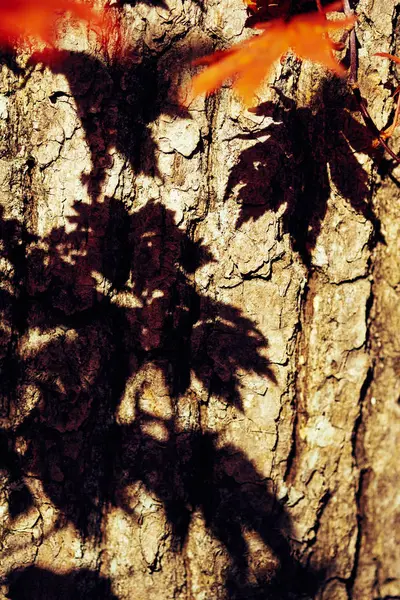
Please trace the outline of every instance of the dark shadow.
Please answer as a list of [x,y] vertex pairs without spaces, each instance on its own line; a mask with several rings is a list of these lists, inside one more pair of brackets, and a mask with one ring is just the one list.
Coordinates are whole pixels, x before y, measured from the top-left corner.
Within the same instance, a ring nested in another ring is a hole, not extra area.
[[[169,64],[174,68],[157,69],[158,58],[150,54],[144,54],[139,62],[134,55],[120,57],[108,63],[82,52],[73,52],[53,49],[33,54],[29,62],[30,67],[49,68],[54,74],[62,74],[67,78],[71,94],[77,106],[79,118],[84,129],[92,160],[92,172],[83,177],[93,200],[98,198],[107,170],[112,166],[113,160],[110,150],[116,148],[126,159],[127,163],[135,173],[144,173],[148,175],[162,177],[157,165],[157,148],[148,125],[155,121],[162,113],[177,118],[191,118],[189,112],[180,104],[179,91],[172,83],[174,72],[178,72],[193,61],[205,51],[204,41],[197,46],[192,38],[188,44],[180,44],[178,51],[171,51]],[[59,101],[68,101],[68,95],[63,92],[54,92],[49,99],[54,104]]]
[[[69,218],[75,229],[68,234],[63,228],[54,229],[37,246],[36,239],[18,230],[17,223],[3,219],[4,251],[11,260],[18,261],[25,280],[26,291],[20,298],[7,298],[20,315],[19,336],[31,328],[44,332],[57,328],[60,333],[19,363],[9,384],[12,403],[16,389],[33,386],[41,399],[15,429],[2,431],[3,467],[8,473],[10,486],[9,509],[11,518],[16,518],[33,504],[33,500],[23,478],[27,471],[40,478],[47,494],[66,519],[72,521],[85,536],[95,536],[103,505],[118,503],[115,489],[122,485],[116,476],[121,454],[126,458],[122,439],[134,445],[135,436],[142,448],[149,447],[150,452],[138,458],[142,471],[129,461],[130,480],[141,478],[148,483],[146,456],[154,455],[159,442],[137,429],[138,425],[120,426],[115,423],[115,414],[129,378],[148,363],[158,366],[173,399],[182,396],[190,387],[192,372],[213,393],[242,410],[239,372],[254,372],[276,381],[266,356],[267,340],[238,308],[220,303],[198,293],[190,277],[201,266],[214,259],[206,246],[191,239],[175,225],[174,214],[159,203],[150,202],[131,216],[120,202],[108,198],[104,203],[75,204],[76,217]],[[204,512],[208,526],[232,555],[235,543],[243,545],[239,523],[233,525],[232,541],[227,540],[227,522],[218,524],[222,517],[213,516],[213,506],[218,504],[218,490],[211,493],[213,500],[205,504],[206,488],[212,484],[210,476],[220,458],[213,436],[187,433],[186,447],[195,455],[189,459],[188,471],[178,458],[177,432],[172,421],[164,424],[169,432],[168,449],[158,456],[159,486],[153,476],[152,490],[164,504],[179,547],[184,543],[190,519],[188,503]],[[125,308],[113,303],[113,293],[124,291],[137,299],[138,308]],[[108,295],[98,293],[93,272],[98,272],[110,282]],[[27,241],[23,253],[14,256],[13,245],[17,234]],[[26,449],[22,455],[17,452],[17,439],[26,440]],[[195,482],[203,467],[207,482]],[[176,496],[174,485],[180,485],[184,502]],[[172,468],[175,480],[164,477]],[[244,526],[251,517],[243,515]]]
[[[253,0],[255,6],[252,9],[248,8],[248,17],[245,24],[246,27],[253,27],[260,22],[267,22],[276,19],[280,19],[287,20],[301,14],[316,13],[317,7],[315,0],[299,0],[295,2],[291,0],[279,0],[278,2],[275,0]],[[331,0],[321,0],[321,5],[325,7],[332,3]]]
[[61,574],[37,567],[29,567],[15,570],[8,578],[7,582],[9,587],[6,597],[12,600],[106,600],[118,600],[112,592],[109,580],[87,569]]
[[[72,232],[66,235],[62,228],[53,230],[44,240],[46,249],[32,248],[29,271],[34,275],[29,300],[35,319],[29,324],[43,329],[56,325],[77,330],[98,322],[108,324],[107,335],[111,335],[110,348],[114,348],[115,336],[111,330],[117,322],[123,334],[117,345],[124,344],[119,357],[132,353],[139,357],[140,364],[156,361],[163,366],[164,379],[173,398],[187,392],[193,372],[208,389],[212,380],[217,383],[225,399],[241,408],[238,371],[255,372],[275,382],[275,376],[266,356],[267,341],[253,323],[236,308],[216,301],[197,292],[191,276],[200,266],[214,260],[209,250],[201,242],[195,242],[175,225],[174,213],[157,202],[149,202],[133,215],[129,215],[121,202],[107,198],[104,203],[87,204],[75,203],[77,216],[69,219],[76,227]],[[112,301],[112,293],[123,290],[135,297],[139,306],[132,309],[118,308]],[[97,291],[93,271],[100,273],[109,281],[110,287],[108,295],[103,296]],[[50,365],[44,372],[52,372],[54,368]],[[84,247],[85,256],[80,251]]]
[[[124,495],[123,489],[133,482],[142,481],[149,492],[155,494],[162,502],[172,529],[172,533],[177,549],[185,545],[193,511],[202,512],[207,529],[215,539],[219,540],[228,554],[230,563],[226,579],[228,598],[289,598],[292,593],[312,594],[316,592],[322,574],[302,568],[293,556],[289,541],[291,534],[290,519],[274,495],[273,482],[265,479],[241,450],[230,444],[221,446],[216,434],[194,431],[180,432],[175,428],[174,419],[161,422],[168,431],[167,441],[161,442],[141,431],[141,427],[157,420],[138,409],[134,425],[118,428],[114,436],[122,445],[118,455],[121,461],[117,472],[115,489],[120,490],[115,503],[131,513],[129,501]],[[250,565],[251,554],[247,536],[255,535],[264,543],[264,556],[256,557],[256,565]],[[269,551],[270,557],[265,562],[265,556]],[[131,461],[131,471],[126,469]],[[137,449],[132,455],[132,446]]]
[[2,39],[2,45],[0,49],[0,64],[5,65],[16,75],[20,75],[22,76],[25,74],[24,69],[21,68],[17,61],[17,57],[15,49],[12,46],[14,41],[10,40],[9,46],[5,45]]
[[10,398],[15,393],[15,382],[18,376],[18,370],[17,361],[14,356],[16,340],[19,331],[23,330],[25,326],[25,312],[20,310],[25,301],[26,258],[26,249],[28,244],[35,243],[38,238],[27,231],[25,226],[15,219],[5,219],[4,214],[4,208],[0,205],[0,258],[5,264],[9,264],[10,268],[4,270],[1,275],[0,304],[0,376],[2,384],[0,388],[0,417],[8,417]]
[[310,254],[316,243],[327,208],[327,203],[331,189],[330,178],[340,194],[349,201],[350,205],[372,223],[374,230],[374,241],[383,240],[379,220],[375,215],[370,203],[370,188],[367,174],[355,157],[355,152],[362,152],[377,159],[381,153],[374,148],[372,136],[367,128],[352,116],[351,111],[357,110],[349,96],[344,96],[337,79],[325,82],[312,107],[297,108],[294,102],[275,88],[279,99],[278,103],[267,102],[251,110],[258,115],[273,117],[274,122],[258,132],[241,135],[245,139],[270,136],[266,141],[258,142],[242,153],[238,162],[231,172],[227,188],[226,199],[236,186],[241,186],[237,196],[241,209],[236,225],[238,228],[248,220],[256,220],[268,210],[277,210],[283,203],[287,204],[283,219],[283,232],[290,234],[294,249],[300,253],[306,265],[310,265]]
[[159,7],[159,8],[168,9],[168,7],[167,3],[163,0],[118,0],[117,5],[118,7],[122,7],[125,5],[136,6],[136,5],[141,3],[146,4],[150,6]]
[[[125,5],[135,6],[138,4],[148,4],[146,5],[162,8],[168,10],[168,4],[163,0],[119,0],[114,4],[112,5],[113,9],[116,5],[118,7],[122,7]],[[203,0],[193,0],[193,2],[201,8],[203,8],[204,4]]]
[[[53,49],[34,54],[30,59],[30,66],[39,65],[43,68],[47,67],[55,74],[62,74],[67,78],[72,97],[77,105],[78,115],[84,129],[92,160],[92,172],[84,177],[91,196],[96,199],[100,192],[106,172],[112,165],[113,159],[109,151],[114,147],[121,152],[135,172],[144,172],[150,175],[158,175],[154,157],[155,146],[147,126],[157,115],[156,101],[158,84],[155,59],[150,58],[139,64],[121,64],[107,65],[100,60],[81,52],[72,52]],[[68,101],[68,94],[62,92],[52,94],[49,99],[54,104],[60,101]]]
[[8,485],[9,491],[8,504],[9,514],[12,520],[26,512],[33,506],[33,498],[31,492],[24,482],[23,478],[23,474],[17,454],[12,447],[12,440],[9,436],[7,431],[0,429],[0,471],[8,473]]
[[[110,149],[117,148],[133,171],[156,176],[156,148],[147,126],[162,112],[186,118],[169,90],[169,77],[156,71],[155,57],[145,57],[141,65],[107,65],[81,53],[58,52],[38,54],[31,60],[67,77],[92,156],[92,170],[86,180],[92,204],[75,203],[69,228],[55,228],[40,240],[12,220],[2,219],[1,229],[5,255],[14,267],[15,296],[7,292],[4,298],[15,339],[4,358],[4,371],[9,373],[3,391],[9,405],[23,404],[25,390],[34,390],[36,400],[27,414],[22,413],[14,429],[3,427],[0,440],[5,450],[3,467],[10,480],[9,514],[14,520],[34,503],[24,474],[39,478],[47,495],[61,513],[61,521],[71,521],[85,538],[98,538],[101,520],[107,506],[118,506],[131,513],[124,490],[138,480],[163,503],[177,552],[185,545],[193,512],[200,511],[211,534],[221,543],[230,559],[225,582],[229,598],[289,598],[317,588],[318,575],[298,565],[289,542],[291,531],[290,518],[275,496],[273,489],[239,448],[221,444],[216,434],[177,428],[177,409],[195,376],[209,393],[242,412],[241,376],[253,372],[275,384],[275,375],[267,355],[268,343],[261,331],[238,309],[198,292],[193,277],[202,266],[214,260],[209,248],[176,226],[174,213],[153,200],[131,214],[122,202],[109,197],[99,202],[101,188],[112,159]],[[84,598],[112,597],[108,582],[85,570],[62,576],[33,567],[11,575],[10,598],[22,598],[27,588],[31,599],[47,586],[49,598],[78,596],[89,582]],[[118,423],[117,414],[127,383],[149,364],[159,371],[174,405],[171,419],[158,419],[141,408],[140,395],[136,395],[135,418],[129,426]],[[313,218],[293,204],[287,226],[301,247],[308,245],[302,236]],[[256,535],[271,554],[271,564],[250,565],[247,535]],[[15,359],[17,341],[35,329],[40,341],[32,350]],[[290,179],[270,178],[278,207]],[[149,433],[144,426],[158,422],[166,434],[164,442]],[[295,161],[300,165],[302,152],[311,152],[311,142],[300,152],[304,134],[294,144]],[[308,114],[289,108],[291,118],[305,124]],[[64,92],[54,92],[49,102],[65,101]],[[20,439],[25,440],[24,452],[17,452]],[[249,174],[243,194],[253,185]],[[53,595],[65,587],[64,596]],[[304,185],[312,186],[311,174]],[[270,133],[280,135],[277,125]],[[248,166],[255,166],[248,154]],[[22,247],[14,242],[22,238]]]
[[[217,390],[222,401],[234,404],[242,411],[239,373],[252,371],[276,381],[264,351],[268,347],[265,338],[240,310],[200,295],[190,277],[202,265],[214,260],[208,248],[176,227],[173,212],[152,201],[130,216],[121,202],[110,199],[90,206],[77,203],[72,233],[58,227],[43,239],[40,247],[12,221],[3,220],[4,251],[15,260],[12,250],[16,232],[28,241],[24,255],[18,255],[27,290],[18,298],[8,298],[24,317],[20,322],[19,336],[32,327],[44,333],[55,329],[59,332],[19,363],[9,390],[13,402],[16,390],[33,385],[40,399],[15,429],[1,430],[2,468],[8,473],[10,486],[9,509],[11,518],[16,518],[34,503],[24,478],[26,472],[40,478],[46,493],[64,517],[78,527],[84,537],[96,537],[104,505],[117,505],[131,512],[123,493],[127,485],[138,480],[163,503],[177,551],[184,546],[193,510],[200,510],[212,535],[226,548],[230,563],[226,587],[231,598],[242,598],[249,581],[248,549],[245,532],[256,533],[276,559],[274,575],[260,574],[259,590],[279,586],[282,599],[285,579],[279,573],[302,571],[290,554],[290,521],[274,497],[273,490],[239,448],[228,445],[220,447],[217,436],[199,431],[178,431],[174,417],[159,422],[167,432],[166,442],[161,442],[141,428],[156,419],[140,409],[140,393],[136,399],[136,415],[132,425],[119,425],[115,414],[129,379],[149,362],[161,371],[172,398],[178,399],[189,389],[192,373],[213,393]],[[60,576],[33,568],[23,573],[10,588],[10,598],[22,598],[22,582],[32,577],[39,588],[68,585],[72,591],[83,573]],[[112,301],[114,292],[128,292],[138,300],[135,308],[120,307]],[[110,283],[108,295],[98,292],[93,272],[101,273]],[[21,438],[27,443],[23,453],[18,453],[17,444]]]

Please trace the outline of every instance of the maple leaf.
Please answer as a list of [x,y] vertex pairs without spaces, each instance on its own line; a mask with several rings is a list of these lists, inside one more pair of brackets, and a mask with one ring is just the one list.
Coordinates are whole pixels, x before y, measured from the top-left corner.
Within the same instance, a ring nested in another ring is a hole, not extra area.
[[[208,65],[209,67],[193,78],[192,84],[194,95],[213,92],[220,87],[225,80],[237,76],[233,86],[247,105],[251,103],[255,92],[272,67],[274,62],[290,49],[301,59],[307,59],[321,64],[342,76],[346,71],[335,58],[333,52],[337,45],[329,37],[329,32],[352,27],[356,19],[353,15],[340,20],[327,20],[324,12],[318,12],[294,17],[288,21],[278,19],[269,23],[259,23],[256,28],[264,30],[261,34],[225,51],[220,51],[199,60],[194,64]],[[328,6],[324,11],[328,12],[337,8],[336,4]]]
[[80,20],[91,21],[95,24],[100,24],[100,14],[94,11],[90,5],[86,3],[79,3],[72,0],[0,0],[0,44],[5,45],[9,45],[22,37],[30,37],[52,45],[55,36],[56,22],[61,13],[68,12]]

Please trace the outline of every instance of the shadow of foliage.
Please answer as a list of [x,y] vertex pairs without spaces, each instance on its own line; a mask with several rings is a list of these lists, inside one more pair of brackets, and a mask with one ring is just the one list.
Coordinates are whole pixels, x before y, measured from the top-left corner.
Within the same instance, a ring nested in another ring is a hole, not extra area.
[[[162,112],[183,116],[174,105],[160,101],[170,82],[156,71],[155,58],[147,57],[140,66],[110,66],[81,53],[60,52],[35,55],[31,64],[40,63],[67,77],[91,153],[92,171],[86,180],[92,204],[77,203],[68,228],[58,227],[42,238],[30,234],[26,227],[1,215],[1,254],[13,265],[12,279],[0,298],[2,312],[13,333],[0,363],[5,383],[2,393],[5,407],[14,406],[19,417],[13,427],[3,418],[0,439],[3,451],[1,467],[10,479],[9,512],[13,521],[31,507],[34,500],[25,480],[27,472],[40,479],[46,493],[65,520],[73,523],[85,538],[98,536],[104,508],[115,505],[133,513],[125,492],[128,486],[138,481],[163,504],[177,552],[185,545],[194,511],[200,511],[210,534],[220,542],[229,557],[225,583],[228,598],[289,598],[314,593],[321,575],[299,566],[290,544],[291,521],[272,488],[242,451],[208,432],[177,427],[177,405],[190,390],[193,376],[212,394],[243,412],[241,376],[252,372],[275,383],[275,375],[267,357],[268,342],[257,326],[238,309],[198,292],[193,278],[198,269],[214,260],[209,248],[176,226],[174,213],[154,200],[132,212],[112,197],[99,202],[100,191],[111,160],[110,149],[116,147],[135,171],[156,175],[155,146],[146,126]],[[40,590],[46,590],[46,597],[113,598],[108,581],[86,570],[60,575],[33,566],[10,574],[9,598],[39,597]],[[118,422],[118,409],[129,384],[148,364],[160,372],[172,402],[172,417],[160,419],[140,407],[140,393],[134,398],[135,417],[129,425]],[[301,235],[312,219],[299,212],[291,216],[286,226],[297,233],[298,244],[307,246]],[[248,536],[254,535],[270,550],[271,558],[251,558]],[[157,423],[166,434],[162,440],[149,433],[145,425]],[[35,346],[21,351],[32,332],[37,338]],[[295,116],[291,106],[291,117],[305,124],[307,113]],[[57,91],[49,101],[59,102],[63,95]],[[21,438],[25,444],[23,453],[17,450]],[[252,164],[252,155],[240,158]],[[30,410],[23,409],[27,398]],[[250,172],[246,184],[252,186]],[[243,209],[242,220],[249,218]]]
[[111,591],[110,581],[87,569],[60,574],[44,569],[37,567],[29,567],[24,569],[17,569],[9,576],[7,581],[9,588],[6,597],[12,600],[64,600],[73,598],[77,600],[117,600],[117,598]]
[[[138,411],[134,425],[118,429],[115,438],[121,440],[122,452],[118,452],[121,462],[117,482],[125,484],[115,502],[127,511],[132,511],[129,499],[124,496],[123,489],[128,489],[128,485],[138,481],[142,482],[148,491],[162,501],[177,547],[184,547],[193,513],[199,511],[203,516],[207,529],[215,539],[219,540],[228,553],[229,567],[226,580],[228,597],[233,599],[252,597],[289,598],[291,593],[315,594],[321,574],[302,568],[293,557],[289,541],[291,534],[290,520],[281,503],[276,500],[273,482],[265,479],[243,452],[232,444],[222,444],[216,434],[198,431],[181,432],[176,429],[174,419],[162,422],[169,434],[163,443],[142,432],[141,427],[156,420],[150,415]],[[264,552],[260,551],[252,558],[248,539],[255,536],[264,544]],[[132,469],[126,469],[131,461]],[[251,586],[252,595],[248,595]]]
[[[211,391],[241,409],[239,372],[254,372],[276,381],[263,350],[268,347],[265,338],[240,310],[199,294],[190,278],[199,267],[214,259],[206,246],[191,239],[175,225],[174,214],[159,203],[151,201],[130,216],[121,202],[108,198],[104,203],[76,204],[76,217],[70,217],[75,229],[67,233],[64,228],[55,228],[37,244],[37,239],[22,232],[16,222],[2,219],[3,254],[24,264],[19,271],[26,274],[26,292],[19,297],[8,295],[8,302],[15,305],[11,312],[20,314],[20,337],[32,330],[42,333],[44,342],[21,359],[8,388],[11,403],[17,390],[35,389],[39,399],[15,429],[1,429],[2,468],[8,472],[10,488],[9,513],[14,520],[31,507],[34,499],[24,481],[26,471],[39,477],[48,497],[85,536],[95,536],[103,506],[112,504],[124,507],[123,491],[130,482],[140,481],[163,502],[177,548],[184,545],[193,509],[201,509],[210,532],[226,547],[232,564],[231,580],[240,580],[240,590],[247,576],[244,529],[256,532],[285,565],[293,563],[288,544],[272,508],[273,495],[244,453],[230,445],[219,449],[216,436],[196,431],[178,432],[174,419],[162,422],[168,433],[166,445],[141,430],[144,421],[152,419],[140,410],[132,425],[117,425],[116,413],[128,380],[149,362],[161,371],[171,397],[180,398],[189,388],[192,372]],[[137,299],[135,308],[122,307],[113,302],[113,293],[128,292]],[[98,292],[95,272],[105,276],[111,285],[107,295]],[[12,254],[16,235],[30,241],[23,254]],[[16,446],[18,438],[26,441],[26,450],[20,455]],[[247,482],[237,481],[234,471],[246,474]],[[7,369],[13,359],[6,356],[3,368]]]
[[21,468],[20,461],[12,446],[12,441],[9,436],[7,431],[0,429],[0,471],[8,473],[8,486],[9,490],[8,501],[8,509],[11,520],[28,511],[33,505],[33,497],[23,478],[24,474]]
[[[193,39],[189,44],[180,46],[178,55],[171,54],[171,63],[175,63],[175,69],[157,69],[159,58],[149,53],[144,53],[139,62],[133,54],[108,63],[86,53],[52,49],[33,54],[29,61],[29,69],[36,67],[43,69],[48,68],[55,74],[62,74],[67,78],[71,95],[76,103],[78,115],[90,150],[93,171],[83,177],[92,198],[97,199],[104,181],[106,170],[112,166],[113,160],[110,150],[115,149],[121,153],[135,173],[144,173],[150,176],[163,177],[158,169],[156,157],[158,149],[154,141],[149,127],[162,113],[177,118],[192,118],[185,107],[183,107],[178,97],[179,91],[171,81],[177,69],[192,62],[198,55],[204,53],[204,43],[197,47]],[[68,99],[68,94],[62,91],[56,91],[49,98],[53,104]]]
[[158,8],[168,9],[168,7],[167,3],[163,0],[119,0],[116,3],[118,7],[122,7],[126,5],[135,6],[140,3],[148,4],[149,6],[160,7]]
[[[269,576],[260,574],[259,588],[278,586],[283,599],[285,590],[283,572],[301,572],[289,546],[290,522],[272,489],[243,452],[231,445],[221,446],[217,436],[206,432],[177,430],[175,416],[158,421],[167,433],[164,443],[148,433],[142,426],[158,419],[140,408],[140,392],[136,398],[136,415],[131,425],[118,424],[115,415],[129,379],[149,362],[161,371],[170,394],[176,399],[188,390],[192,372],[211,390],[217,388],[221,398],[241,409],[239,371],[253,371],[274,380],[274,375],[262,350],[268,346],[264,337],[238,309],[199,294],[189,276],[213,258],[206,246],[189,239],[174,223],[173,213],[158,203],[150,202],[130,216],[121,202],[109,199],[91,206],[77,204],[73,230],[55,229],[38,244],[26,234],[21,236],[33,241],[23,256],[26,292],[21,298],[9,297],[23,315],[21,336],[33,329],[43,333],[43,344],[20,360],[8,393],[34,388],[39,397],[35,405],[14,429],[1,429],[2,467],[8,473],[10,486],[9,511],[12,520],[31,507],[33,499],[24,479],[27,472],[39,477],[48,496],[66,519],[73,522],[85,536],[95,536],[104,506],[115,505],[132,512],[124,492],[131,483],[139,481],[163,504],[177,550],[184,546],[193,511],[200,510],[210,533],[226,548],[230,563],[226,590],[230,598],[246,598],[245,591],[251,580],[246,532],[257,534],[276,558],[268,564]],[[58,575],[31,568],[14,581],[24,582],[29,578],[58,589]],[[113,303],[113,292],[129,292],[136,297],[138,307],[124,308]],[[3,237],[12,245],[18,224],[3,219]],[[100,272],[111,282],[108,296],[96,289],[95,272]],[[23,584],[15,583],[10,587],[10,598],[23,598]],[[82,573],[65,576],[65,585],[74,587]],[[17,439],[24,439],[27,447],[22,454],[17,451]],[[6,243],[4,252],[13,255]],[[308,582],[317,581],[310,573]]]
[[235,187],[239,188],[236,198],[241,207],[240,214],[236,224],[237,229],[246,221],[258,219],[267,210],[277,210],[283,203],[287,204],[283,219],[283,232],[290,234],[294,249],[300,253],[306,265],[310,265],[310,254],[315,246],[327,208],[332,182],[339,194],[348,200],[353,209],[370,221],[374,227],[375,240],[382,239],[379,219],[375,216],[370,203],[370,188],[367,174],[356,158],[355,152],[362,152],[377,159],[380,152],[373,147],[373,139],[367,128],[352,116],[351,111],[357,110],[349,96],[343,97],[337,79],[325,81],[312,107],[297,108],[294,102],[275,88],[279,98],[279,103],[267,102],[251,110],[256,114],[272,117],[273,122],[260,131],[239,136],[249,140],[269,136],[267,140],[258,142],[241,153],[239,160],[231,171],[226,194],[226,199]]

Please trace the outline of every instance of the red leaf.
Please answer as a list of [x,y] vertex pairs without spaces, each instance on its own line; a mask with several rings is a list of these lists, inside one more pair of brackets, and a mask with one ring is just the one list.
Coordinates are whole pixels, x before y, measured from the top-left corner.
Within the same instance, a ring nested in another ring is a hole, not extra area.
[[[226,79],[236,76],[233,86],[247,104],[251,103],[255,92],[272,67],[274,62],[291,48],[301,59],[307,59],[321,64],[339,74],[344,74],[345,70],[335,58],[332,52],[336,45],[330,39],[328,34],[332,31],[352,27],[356,19],[352,16],[339,20],[327,20],[324,13],[319,12],[297,16],[288,21],[278,19],[270,23],[258,24],[258,29],[264,29],[263,33],[244,42],[226,51],[219,52],[199,60],[196,64],[208,64],[208,68],[193,78],[193,94],[210,93],[219,88]],[[327,11],[337,8],[337,4],[327,7]]]
[[76,18],[80,20],[91,21],[96,24],[100,24],[100,15],[92,9],[90,5],[86,3],[79,3],[72,0],[0,0],[0,44],[7,45],[22,37],[29,37],[51,44],[54,40],[56,28],[56,22],[61,13],[69,12]]

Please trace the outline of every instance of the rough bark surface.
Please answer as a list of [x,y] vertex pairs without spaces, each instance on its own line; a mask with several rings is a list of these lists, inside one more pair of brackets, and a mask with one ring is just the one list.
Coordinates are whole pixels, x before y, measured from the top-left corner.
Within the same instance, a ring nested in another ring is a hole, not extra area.
[[[400,597],[400,518],[398,449],[400,445],[400,217],[399,168],[372,148],[371,138],[354,106],[348,84],[317,67],[286,56],[260,92],[257,109],[247,111],[227,86],[210,99],[198,98],[185,110],[178,100],[194,71],[192,60],[216,47],[226,47],[249,35],[242,0],[149,2],[109,7],[121,29],[110,32],[107,56],[94,32],[75,24],[60,34],[59,52],[4,56],[0,86],[0,259],[1,275],[0,597],[16,599],[96,598],[152,600],[256,599],[380,600]],[[397,51],[400,10],[394,0],[361,0],[357,5],[360,89],[379,128],[386,126],[393,112],[396,68],[373,53]],[[115,49],[123,50],[123,63],[112,58]]]

